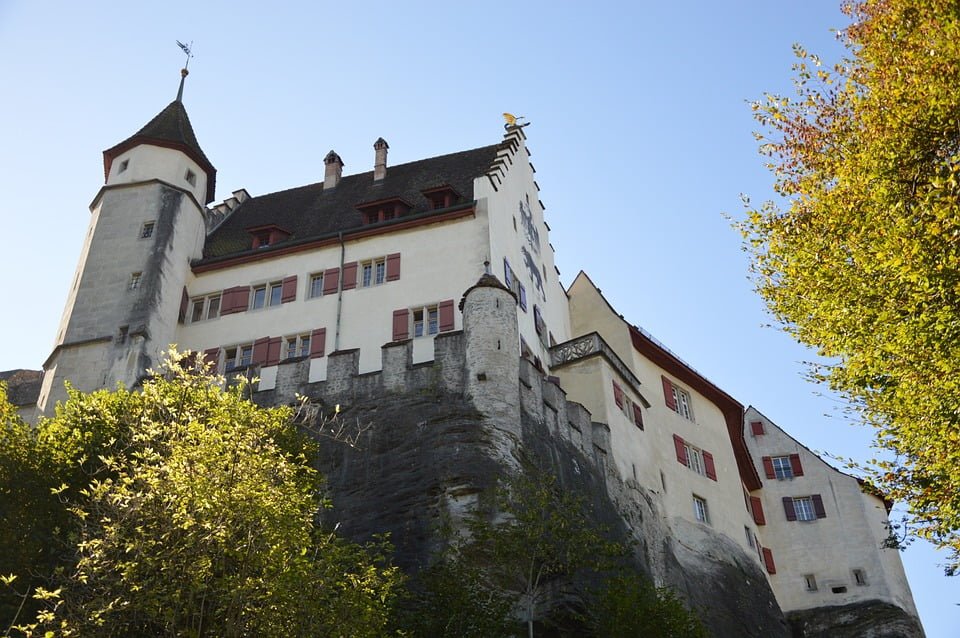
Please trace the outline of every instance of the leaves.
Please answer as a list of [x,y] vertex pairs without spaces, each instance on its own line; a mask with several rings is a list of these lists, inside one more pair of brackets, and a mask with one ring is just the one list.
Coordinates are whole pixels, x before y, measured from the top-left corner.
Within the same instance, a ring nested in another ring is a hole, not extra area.
[[751,106],[762,129],[760,152],[769,158],[776,191],[787,202],[784,210],[770,201],[756,208],[746,202],[746,218],[738,224],[753,259],[752,272],[757,289],[788,333],[816,350],[828,363],[814,368],[811,373],[848,397],[857,416],[877,429],[876,446],[891,453],[870,470],[870,478],[893,498],[907,502],[916,534],[952,551],[951,570],[960,559],[960,319],[960,96],[955,89],[960,79],[960,19],[953,4],[946,1],[876,0],[844,4],[853,24],[840,34],[850,54],[827,72],[803,47],[796,47],[795,96],[770,95]]
[[[34,600],[42,604],[36,626],[66,635],[236,636],[245,635],[380,635],[389,618],[392,601],[402,581],[399,571],[388,563],[389,546],[384,540],[364,547],[350,544],[316,527],[322,481],[310,463],[316,444],[297,431],[289,408],[261,409],[243,398],[244,386],[221,390],[222,380],[180,365],[183,357],[173,352],[169,365],[144,382],[139,393],[121,389],[84,394],[73,391],[54,417],[25,430],[15,419],[8,419],[7,428],[24,438],[18,443],[8,436],[0,457],[26,470],[37,464],[27,483],[51,512],[41,522],[58,521],[62,531],[53,539],[39,534],[37,547],[61,546],[65,551],[46,562],[44,583],[54,583],[57,589],[34,586]],[[3,572],[28,573],[37,565],[34,556],[22,555],[22,564]],[[14,499],[27,513],[38,507],[25,499]]]

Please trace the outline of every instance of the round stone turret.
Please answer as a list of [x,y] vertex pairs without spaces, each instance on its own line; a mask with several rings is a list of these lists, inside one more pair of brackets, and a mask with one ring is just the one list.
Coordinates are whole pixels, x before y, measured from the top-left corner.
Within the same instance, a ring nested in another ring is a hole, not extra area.
[[466,362],[464,387],[467,395],[485,416],[485,425],[490,428],[498,452],[503,456],[508,456],[520,437],[519,363],[520,356],[519,338],[515,295],[493,275],[484,274],[477,283],[465,292],[460,304],[463,317]]

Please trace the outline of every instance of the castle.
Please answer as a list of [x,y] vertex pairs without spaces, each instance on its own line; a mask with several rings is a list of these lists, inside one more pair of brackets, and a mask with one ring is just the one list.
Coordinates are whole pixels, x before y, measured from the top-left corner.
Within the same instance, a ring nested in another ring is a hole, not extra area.
[[[240,189],[213,207],[217,172],[197,141],[181,97],[177,98],[135,134],[103,152],[105,183],[92,202],[90,224],[53,350],[40,371],[0,372],[23,415],[33,420],[65,398],[64,381],[83,391],[138,383],[172,343],[200,353],[222,373],[257,376],[254,399],[267,405],[291,401],[297,393],[328,403],[384,406],[429,388],[476,411],[485,433],[485,460],[500,467],[516,463],[515,450],[537,432],[573,483],[593,476],[623,522],[644,545],[651,575],[659,585],[711,577],[740,597],[708,613],[715,635],[789,635],[781,611],[800,635],[851,635],[850,615],[877,636],[923,635],[898,552],[884,547],[889,503],[851,477],[831,467],[752,407],[742,405],[616,311],[583,271],[567,289],[561,284],[523,127],[511,123],[497,144],[389,167],[387,141],[375,140],[372,170],[346,176],[338,153],[327,153],[323,181],[259,197]],[[462,479],[431,475],[450,511],[468,507],[474,490]],[[750,599],[770,607],[754,627],[745,622]],[[417,424],[403,442],[440,435]],[[359,503],[354,520],[373,515]],[[394,480],[383,467],[373,482]]]

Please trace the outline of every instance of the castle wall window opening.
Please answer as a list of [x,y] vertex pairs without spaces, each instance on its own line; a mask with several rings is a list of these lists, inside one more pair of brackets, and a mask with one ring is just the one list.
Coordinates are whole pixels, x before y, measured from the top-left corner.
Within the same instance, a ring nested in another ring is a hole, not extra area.
[[282,300],[282,281],[277,281],[253,287],[253,294],[252,298],[251,309],[259,309],[268,306],[276,306],[281,304]]
[[309,356],[311,351],[311,336],[308,332],[304,334],[289,336],[284,339],[284,351],[283,360]]
[[306,298],[317,298],[323,296],[323,284],[324,276],[322,272],[318,273],[313,273],[309,275],[308,293]]
[[252,363],[253,351],[253,343],[231,347],[224,350],[224,370],[228,372],[234,369],[241,368],[248,366]]
[[219,315],[221,296],[219,292],[214,294],[192,299],[191,304],[191,312],[190,317],[191,323],[218,318]]
[[694,495],[692,497],[694,516],[696,520],[708,524],[710,523],[707,501],[701,497]]
[[142,276],[142,272],[135,272],[131,274],[128,285],[129,290],[134,290],[138,288],[141,282]]
[[144,223],[141,229],[140,236],[141,239],[146,239],[152,237],[154,232],[155,226],[155,222],[151,220]]

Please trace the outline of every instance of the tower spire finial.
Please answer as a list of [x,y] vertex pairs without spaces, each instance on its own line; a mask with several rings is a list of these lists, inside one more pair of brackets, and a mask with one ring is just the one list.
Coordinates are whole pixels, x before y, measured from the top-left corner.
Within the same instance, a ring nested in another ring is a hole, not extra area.
[[192,50],[193,42],[188,45],[177,40],[176,43],[182,49],[186,56],[186,61],[183,69],[181,69],[181,79],[176,100],[177,102],[181,102],[185,80],[186,77],[189,73],[188,69],[189,61],[193,56],[191,50]]

